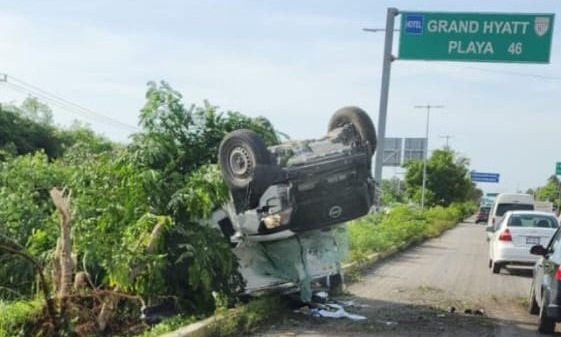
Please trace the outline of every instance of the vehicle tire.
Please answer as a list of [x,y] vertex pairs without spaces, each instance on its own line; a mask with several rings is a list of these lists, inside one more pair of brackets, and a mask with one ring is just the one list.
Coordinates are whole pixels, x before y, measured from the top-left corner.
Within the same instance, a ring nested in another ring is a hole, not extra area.
[[534,282],[532,282],[532,284],[530,288],[530,291],[528,301],[528,312],[533,315],[538,315],[540,311],[540,309],[536,300],[535,295]]
[[539,312],[538,331],[539,332],[543,334],[553,334],[555,328],[555,324],[556,324],[555,320],[549,317],[547,317],[546,310],[547,302],[546,304],[545,296],[543,296]]
[[376,133],[374,125],[371,119],[365,111],[357,107],[351,107],[345,107],[338,110],[333,114],[328,126],[328,131],[332,131],[334,129],[350,123],[358,134],[361,142],[366,144],[371,155],[373,155],[376,149],[377,141]]
[[232,193],[239,196],[237,199],[243,200],[242,204],[236,206],[238,212],[257,207],[261,196],[265,191],[273,182],[275,176],[271,171],[274,165],[271,153],[269,152],[263,139],[251,130],[241,129],[229,133],[222,141],[219,148],[219,165],[226,184],[230,187]]
[[492,272],[495,274],[499,274],[502,267],[502,264],[492,261]]
[[251,130],[242,129],[236,130],[228,134],[222,141],[219,148],[219,164],[226,183],[231,187],[238,188],[247,188],[251,183],[253,188],[259,190],[258,186],[254,185],[261,183],[258,178],[263,174],[256,174],[256,171],[259,166],[272,164],[271,155],[261,137]]

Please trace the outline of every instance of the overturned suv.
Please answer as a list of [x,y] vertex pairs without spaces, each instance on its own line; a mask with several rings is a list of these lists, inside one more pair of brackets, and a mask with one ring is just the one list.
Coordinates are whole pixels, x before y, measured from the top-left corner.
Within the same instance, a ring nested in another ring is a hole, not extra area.
[[231,202],[225,208],[218,222],[223,232],[233,243],[244,239],[252,241],[268,241],[286,238],[307,230],[320,229],[360,217],[368,213],[374,202],[375,185],[371,175],[371,161],[376,148],[376,133],[373,123],[365,111],[356,107],[346,107],[336,111],[329,122],[327,136],[317,140],[287,141],[279,145],[267,147],[261,137],[252,131],[243,129],[231,132],[222,140],[219,150],[219,166],[231,193]]

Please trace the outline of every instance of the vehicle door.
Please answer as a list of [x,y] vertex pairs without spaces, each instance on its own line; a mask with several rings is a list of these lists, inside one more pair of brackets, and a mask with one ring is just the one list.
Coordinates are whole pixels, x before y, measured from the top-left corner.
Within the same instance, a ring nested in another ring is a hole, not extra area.
[[552,282],[555,278],[555,275],[561,261],[561,231],[557,229],[557,231],[549,243],[546,249],[547,249],[546,255],[540,258],[536,264],[534,269],[536,282],[541,282],[543,287],[535,286],[536,294],[536,299],[541,299],[543,295],[542,290],[543,288],[548,295],[551,290]]

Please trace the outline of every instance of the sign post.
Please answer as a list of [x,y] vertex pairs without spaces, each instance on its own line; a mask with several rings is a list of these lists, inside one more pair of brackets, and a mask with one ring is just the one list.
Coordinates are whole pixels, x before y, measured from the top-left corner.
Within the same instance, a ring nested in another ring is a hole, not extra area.
[[400,12],[395,8],[388,8],[387,11],[384,48],[383,63],[381,84],[380,99],[378,122],[378,142],[377,146],[382,150],[377,151],[375,159],[374,176],[376,184],[378,184],[381,188],[382,180],[382,171],[386,122],[390,78],[391,64],[394,58],[392,54],[393,36],[395,17]]
[[493,62],[549,63],[554,19],[554,14],[531,14],[473,13],[438,12],[401,12],[401,30],[399,44],[399,59],[410,60],[476,61]]

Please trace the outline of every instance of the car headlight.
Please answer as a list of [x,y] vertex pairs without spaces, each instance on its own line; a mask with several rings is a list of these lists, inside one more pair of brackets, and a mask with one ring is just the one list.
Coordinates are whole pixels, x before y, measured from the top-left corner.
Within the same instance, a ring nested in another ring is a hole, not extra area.
[[264,224],[267,229],[274,229],[281,226],[288,224],[290,220],[290,217],[292,210],[291,208],[284,210],[264,217],[262,220]]

